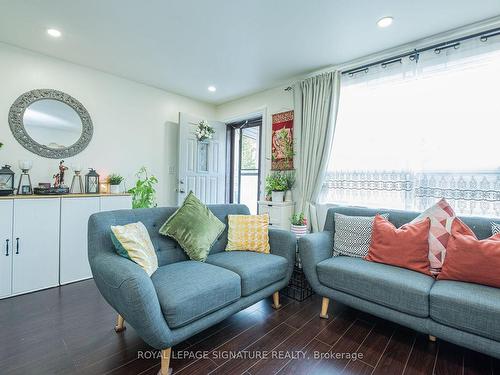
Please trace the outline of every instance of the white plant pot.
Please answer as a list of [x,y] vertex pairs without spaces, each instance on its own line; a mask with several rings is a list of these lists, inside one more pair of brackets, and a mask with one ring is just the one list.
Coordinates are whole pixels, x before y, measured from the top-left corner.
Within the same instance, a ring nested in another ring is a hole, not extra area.
[[272,201],[275,202],[283,202],[284,198],[284,192],[282,191],[272,191]]
[[285,194],[285,202],[291,202],[293,201],[293,197],[292,192],[291,190],[287,190]]
[[307,234],[307,225],[295,225],[291,224],[291,232],[295,234],[296,234],[297,237],[300,237]]
[[119,194],[121,192],[120,189],[121,186],[119,185],[110,185],[110,193],[113,194]]

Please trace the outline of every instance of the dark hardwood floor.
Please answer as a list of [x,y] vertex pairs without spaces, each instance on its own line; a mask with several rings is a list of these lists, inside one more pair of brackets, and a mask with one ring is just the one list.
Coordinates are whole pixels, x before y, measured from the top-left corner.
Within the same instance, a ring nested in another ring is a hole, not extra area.
[[[440,340],[436,343],[429,342],[426,336],[331,301],[330,320],[319,319],[320,299],[316,297],[300,303],[282,297],[282,309],[274,311],[269,300],[264,300],[200,333],[174,348],[171,364],[176,374],[295,374],[470,374],[485,375],[500,374],[500,361]],[[142,341],[131,326],[117,335],[113,330],[116,315],[99,294],[92,280],[65,286],[0,301],[0,374],[156,374],[159,369],[158,353]]]

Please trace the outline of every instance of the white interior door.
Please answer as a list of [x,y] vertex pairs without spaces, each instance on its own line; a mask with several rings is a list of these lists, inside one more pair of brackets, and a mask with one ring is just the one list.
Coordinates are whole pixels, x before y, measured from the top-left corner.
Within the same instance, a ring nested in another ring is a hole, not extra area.
[[188,114],[180,113],[179,118],[179,145],[178,180],[178,202],[180,206],[187,194],[191,191],[202,201],[207,204],[225,203],[226,171],[226,127],[225,123],[214,121],[208,121],[215,131],[213,138],[205,142],[198,142],[195,135],[195,132],[199,122],[204,119]]

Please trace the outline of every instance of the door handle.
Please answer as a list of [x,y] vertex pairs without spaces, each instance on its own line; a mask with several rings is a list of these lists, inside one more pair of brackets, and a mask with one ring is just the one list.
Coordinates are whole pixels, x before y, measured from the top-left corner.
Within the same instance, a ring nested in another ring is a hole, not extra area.
[[9,256],[9,239],[6,239],[6,251],[5,256]]
[[19,254],[19,237],[17,237],[16,240],[16,254]]

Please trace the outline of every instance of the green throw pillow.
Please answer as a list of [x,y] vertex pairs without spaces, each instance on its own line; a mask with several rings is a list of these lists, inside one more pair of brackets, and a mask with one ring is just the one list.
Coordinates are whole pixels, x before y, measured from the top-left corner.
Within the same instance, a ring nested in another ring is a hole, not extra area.
[[179,209],[171,216],[167,220],[162,226],[159,231],[160,234],[171,237],[176,240],[191,260],[205,261],[209,253],[211,247],[225,229],[225,224],[220,221],[192,192],[190,192]]

